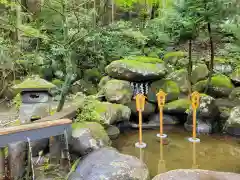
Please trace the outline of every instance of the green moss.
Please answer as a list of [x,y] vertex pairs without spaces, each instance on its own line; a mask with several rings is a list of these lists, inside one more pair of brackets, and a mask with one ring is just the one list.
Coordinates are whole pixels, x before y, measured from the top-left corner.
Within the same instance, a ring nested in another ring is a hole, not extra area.
[[100,139],[106,139],[104,140],[109,141],[108,139],[106,140],[107,135],[108,136],[103,126],[100,124],[96,122],[77,122],[72,124],[72,128],[73,130],[76,129],[86,128],[90,129],[91,133],[95,139],[99,140]]
[[179,108],[188,109],[191,104],[191,101],[188,99],[179,99],[174,101],[173,101],[166,104],[164,107],[168,109],[174,109]]
[[153,63],[154,64],[159,63],[163,63],[163,60],[156,57],[152,57],[142,56],[132,56],[134,57],[130,57],[127,59],[125,60],[133,60],[144,63]]
[[[231,81],[227,76],[221,74],[217,74],[219,75],[216,75],[211,78],[211,82],[210,85],[214,87],[230,88],[230,89],[234,88],[234,87]],[[203,91],[206,86],[207,82],[207,80],[204,80],[200,81],[193,86],[193,90],[195,90],[201,92]]]
[[119,60],[118,62],[126,65],[130,68],[139,69],[141,70],[150,69],[153,71],[159,71],[159,68],[155,65],[157,64],[147,63],[141,62],[134,60]]
[[172,57],[184,57],[188,54],[185,52],[179,51],[175,51],[173,52],[169,52],[165,54],[164,59],[166,59]]
[[220,63],[227,63],[229,61],[227,59],[220,57],[215,57],[214,60],[215,62]]
[[35,77],[30,77],[25,80],[21,83],[12,87],[15,89],[20,89],[18,90],[29,89],[51,89],[57,86],[55,86],[55,85],[45,80],[40,78],[37,76]]

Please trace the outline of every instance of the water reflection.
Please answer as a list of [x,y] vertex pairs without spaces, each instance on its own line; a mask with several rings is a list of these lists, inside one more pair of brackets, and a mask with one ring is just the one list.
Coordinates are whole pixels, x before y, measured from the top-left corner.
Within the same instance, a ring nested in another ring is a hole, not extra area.
[[160,145],[159,150],[160,158],[158,164],[158,174],[163,173],[167,171],[165,161],[163,155],[164,157],[163,146],[163,138],[160,138]]
[[197,157],[196,152],[196,145],[197,147],[196,142],[192,142],[192,169],[198,169],[199,167],[199,165],[197,163],[197,158],[196,155]]

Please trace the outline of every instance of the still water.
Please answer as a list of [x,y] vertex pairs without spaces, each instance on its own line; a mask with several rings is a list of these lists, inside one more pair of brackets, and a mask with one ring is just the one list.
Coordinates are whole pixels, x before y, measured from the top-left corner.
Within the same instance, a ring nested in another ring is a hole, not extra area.
[[201,135],[197,136],[201,139],[201,143],[191,143],[186,139],[191,136],[191,133],[185,131],[181,128],[175,128],[165,132],[168,136],[168,144],[164,140],[162,146],[156,135],[159,132],[156,130],[149,130],[143,131],[143,141],[147,143],[147,147],[142,150],[135,148],[135,144],[138,140],[138,131],[133,131],[122,133],[118,139],[113,142],[114,147],[118,149],[122,153],[126,154],[133,155],[143,160],[147,165],[149,169],[150,173],[152,177],[160,173],[176,169],[187,169],[196,168],[203,169],[220,171],[233,172],[240,173],[240,139],[232,138],[228,136],[214,135]]

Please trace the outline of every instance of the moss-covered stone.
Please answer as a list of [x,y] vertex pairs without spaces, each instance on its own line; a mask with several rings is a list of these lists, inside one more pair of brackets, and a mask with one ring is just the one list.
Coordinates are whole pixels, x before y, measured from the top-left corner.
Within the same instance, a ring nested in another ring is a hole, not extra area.
[[88,69],[84,71],[84,79],[87,81],[91,81],[89,82],[96,83],[100,81],[98,80],[100,80],[102,76],[100,70],[99,72],[99,68],[90,68],[92,69]]
[[30,77],[26,79],[21,83],[13,86],[13,88],[17,90],[32,89],[45,89],[49,90],[56,87],[55,85],[37,76],[33,76],[35,77]]
[[229,97],[230,100],[240,100],[240,87],[236,87],[238,88],[234,88],[230,94]]
[[172,51],[174,52],[169,52],[164,55],[164,61],[166,64],[170,64],[176,66],[177,66],[178,61],[185,58],[187,55],[187,53],[186,52],[178,51]]
[[72,128],[73,130],[78,129],[85,128],[90,129],[92,135],[94,139],[98,140],[102,140],[103,141],[107,144],[110,145],[111,142],[103,126],[100,124],[96,122],[76,122],[72,124]]
[[200,80],[201,80],[205,79],[208,75],[209,71],[206,65],[207,64],[198,64],[195,66],[193,66],[193,70],[191,76],[191,82],[194,84],[198,82]]
[[148,63],[156,64],[157,63],[163,63],[164,61],[163,60],[156,57],[141,56],[134,56],[127,58],[130,60],[135,60],[139,62]]
[[59,87],[65,82],[59,79],[53,79],[52,82],[52,84],[57,85],[55,86]]
[[167,92],[166,102],[172,101],[178,99],[178,97],[180,94],[180,90],[176,82],[175,82],[171,80],[160,80],[152,83],[149,90],[147,95],[148,101],[156,103],[157,101],[157,99],[156,94],[160,91],[158,90],[163,90],[166,94]]
[[110,125],[120,121],[129,120],[131,114],[131,110],[126,106],[119,104],[114,104],[107,102],[101,102],[97,100],[92,99],[88,99],[86,100],[85,100],[79,110],[77,117],[77,121],[81,122],[90,121],[98,122],[98,123]]
[[239,85],[240,85],[240,67],[238,67],[230,76],[231,80],[235,83]]
[[[227,76],[221,74],[217,74],[212,77],[211,80],[210,86],[207,94],[208,94],[214,97],[220,97],[225,96],[223,97],[229,96],[229,95],[234,87],[234,86],[231,81]],[[203,80],[201,81],[200,81],[193,86],[193,89],[194,91],[203,92],[206,87],[207,83],[207,80]]]
[[110,80],[112,79],[108,76],[103,76],[105,77],[102,77],[98,85],[99,90],[103,88],[109,80]]
[[230,65],[230,60],[220,57],[215,57],[214,60],[214,65],[213,69],[215,73],[219,73],[223,74],[228,75],[233,71],[233,68],[231,64]]
[[183,93],[187,93],[188,91],[188,75],[187,70],[183,69],[179,69],[181,70],[177,70],[167,75],[166,79],[169,80],[171,80],[177,83],[178,87],[179,87],[181,92]]
[[125,104],[130,103],[133,95],[133,90],[130,84],[130,82],[122,80],[121,80],[111,79],[113,80],[109,80],[103,88],[104,93],[105,97],[107,100],[109,102],[121,104]]
[[191,106],[191,101],[188,99],[179,99],[174,101],[173,101],[165,104],[164,109],[165,112],[172,113],[185,113],[188,108],[189,110],[190,104]]
[[161,60],[156,58],[152,58],[148,57],[148,60],[144,59],[147,57],[143,57],[145,58],[140,58],[132,60],[128,59],[126,59],[114,61],[108,65],[105,69],[108,75],[111,77],[118,79],[131,81],[135,81],[152,80],[161,78],[165,75],[166,71],[165,67]]

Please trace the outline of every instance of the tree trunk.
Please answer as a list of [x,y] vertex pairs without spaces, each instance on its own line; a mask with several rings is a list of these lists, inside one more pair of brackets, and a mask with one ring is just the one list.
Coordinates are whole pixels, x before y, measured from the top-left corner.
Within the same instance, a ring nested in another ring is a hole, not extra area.
[[112,11],[112,15],[111,13],[112,17],[111,19],[113,24],[115,18],[114,16],[115,12],[114,4],[115,4],[114,0],[112,0],[112,5],[111,3]]
[[214,48],[212,34],[211,25],[209,21],[207,24],[207,25],[209,37],[210,44],[210,48],[211,58],[209,66],[209,70],[210,70],[208,79],[205,89],[204,93],[207,93],[210,85],[211,83],[211,79],[213,74],[214,58]]
[[189,96],[192,92],[191,84],[192,86],[191,81],[192,67],[192,41],[190,38],[189,43],[189,56],[188,71],[188,86]]

